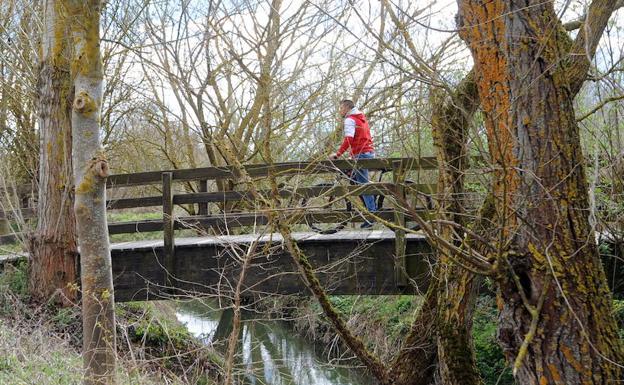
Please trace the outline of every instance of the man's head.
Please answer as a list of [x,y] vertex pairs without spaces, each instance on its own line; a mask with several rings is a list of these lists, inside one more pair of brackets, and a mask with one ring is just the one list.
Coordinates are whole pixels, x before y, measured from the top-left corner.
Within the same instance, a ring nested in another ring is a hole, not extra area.
[[344,117],[348,112],[352,110],[355,106],[352,100],[346,99],[345,99],[340,102],[339,109],[339,111],[340,115]]

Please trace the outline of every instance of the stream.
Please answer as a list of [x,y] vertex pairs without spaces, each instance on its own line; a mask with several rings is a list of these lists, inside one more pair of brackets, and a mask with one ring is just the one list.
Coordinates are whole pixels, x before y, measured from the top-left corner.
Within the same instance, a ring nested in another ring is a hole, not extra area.
[[[236,367],[240,379],[251,385],[372,385],[376,382],[362,370],[347,367],[329,363],[327,355],[322,355],[322,348],[307,340],[296,335],[284,321],[250,319],[258,314],[243,313],[242,328],[239,339],[238,356]],[[210,307],[210,303],[193,302],[180,304],[176,313],[178,320],[185,324],[190,332],[207,344],[211,344],[224,353],[226,341],[231,331],[232,311],[225,311]]]

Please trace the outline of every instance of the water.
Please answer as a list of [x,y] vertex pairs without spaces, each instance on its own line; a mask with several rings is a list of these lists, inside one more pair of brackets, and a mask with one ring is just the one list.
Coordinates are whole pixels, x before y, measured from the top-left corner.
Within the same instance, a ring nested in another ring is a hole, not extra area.
[[[244,314],[238,349],[237,372],[240,378],[250,385],[371,385],[376,383],[361,370],[330,364],[326,356],[320,355],[322,348],[296,335],[283,321],[252,320],[250,314]],[[212,309],[207,305],[199,303],[183,304],[177,312],[178,319],[187,325],[188,330],[207,344],[212,344],[223,351],[227,339],[231,331],[232,312]]]

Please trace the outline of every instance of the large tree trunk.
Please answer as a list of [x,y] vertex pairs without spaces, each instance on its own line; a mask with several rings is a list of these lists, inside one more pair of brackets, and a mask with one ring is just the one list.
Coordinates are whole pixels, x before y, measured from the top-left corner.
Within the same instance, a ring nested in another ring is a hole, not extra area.
[[67,39],[67,18],[62,15],[58,1],[47,0],[44,9],[44,25],[42,43],[42,62],[40,66],[39,85],[39,129],[41,138],[38,203],[38,222],[36,231],[30,241],[30,291],[34,298],[46,302],[56,290],[60,289],[66,298],[57,297],[56,302],[76,299],[76,291],[71,289],[76,280],[76,259],[77,255],[75,221],[73,212],[72,147],[71,120],[71,82],[69,70]]
[[[587,184],[578,130],[572,104],[578,85],[569,82],[579,67],[567,61],[570,42],[550,2],[526,1],[477,1],[459,0],[461,36],[468,43],[473,54],[481,102],[486,115],[486,125],[491,156],[498,169],[494,173],[497,212],[501,234],[497,256],[500,316],[499,321],[499,340],[513,367],[515,378],[520,384],[605,384],[620,380],[622,353],[612,309],[611,296],[599,258],[593,232],[589,226]],[[604,1],[602,7],[613,7],[615,2]],[[602,30],[591,20],[591,9],[587,21],[594,27]]]
[[101,2],[97,0],[84,1],[76,0],[71,3],[71,15],[73,16],[72,35],[75,46],[72,69],[75,77],[75,95],[73,106],[72,122],[74,129],[74,172],[76,183],[76,194],[75,209],[81,260],[82,305],[83,317],[83,355],[85,370],[85,384],[113,384],[115,380],[115,358],[116,346],[113,284],[106,215],[106,195],[105,185],[108,172],[108,165],[101,148],[99,138],[103,74],[100,51],[100,20]]

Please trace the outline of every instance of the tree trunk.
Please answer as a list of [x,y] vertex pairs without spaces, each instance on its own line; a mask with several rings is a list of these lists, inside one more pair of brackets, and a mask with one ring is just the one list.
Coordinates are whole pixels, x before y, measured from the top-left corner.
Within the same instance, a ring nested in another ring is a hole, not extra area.
[[106,194],[105,186],[108,168],[99,140],[103,74],[101,60],[99,31],[101,2],[97,0],[83,1],[76,0],[71,2],[72,28],[72,35],[75,46],[72,69],[75,80],[75,96],[73,104],[72,124],[74,128],[74,172],[76,183],[76,196],[75,209],[81,260],[82,303],[83,317],[83,355],[85,370],[85,384],[113,384],[115,380],[115,356],[116,346],[113,284],[106,215]]
[[570,84],[570,74],[577,74],[578,67],[565,60],[569,53],[570,41],[555,13],[552,3],[532,1],[476,1],[460,0],[460,29],[473,54],[481,103],[486,115],[486,125],[491,156],[497,167],[494,175],[497,212],[501,234],[496,264],[500,314],[498,336],[506,356],[513,364],[514,377],[520,384],[604,384],[620,380],[621,347],[612,310],[611,296],[599,258],[593,232],[589,225],[587,183],[573,106],[576,84]]
[[[472,314],[482,278],[455,264],[441,251],[424,302],[399,355],[393,364],[392,371],[397,384],[422,385],[435,383],[468,385],[481,383],[476,366],[472,340]],[[433,103],[439,107],[434,110],[432,125],[439,167],[438,185],[439,199],[438,219],[453,221],[462,225],[466,225],[464,204],[462,200],[464,188],[464,172],[468,168],[466,146],[469,128],[478,105],[478,97],[474,75],[471,71],[458,86],[456,91],[440,103]],[[452,228],[442,225],[436,230],[447,239],[453,241]]]
[[[472,316],[479,288],[483,280],[483,276],[478,276],[456,264],[446,253],[440,251],[438,262],[440,269],[438,289],[439,313],[436,321],[437,333],[438,377],[441,383],[447,385],[469,385],[482,383],[477,369],[472,336]],[[460,84],[455,93],[449,96],[445,103],[434,103],[434,110],[432,123],[434,144],[437,148],[437,158],[439,166],[438,187],[438,195],[440,199],[438,218],[454,222],[463,226],[467,225],[464,197],[464,178],[468,165],[467,147],[468,131],[478,106],[478,93],[472,70]],[[440,225],[437,232],[442,236],[459,247],[463,239],[454,235],[457,230],[447,225]]]
[[67,303],[76,299],[76,291],[72,288],[76,281],[76,262],[77,254],[75,220],[73,211],[72,146],[71,119],[71,82],[69,70],[67,39],[67,19],[62,15],[58,1],[50,0],[45,2],[44,15],[44,25],[42,43],[42,60],[39,77],[39,128],[41,140],[38,199],[38,222],[36,231],[30,240],[29,248],[31,256],[30,269],[30,291],[35,299],[46,302],[57,290],[61,290],[63,295],[55,298],[55,302]]

